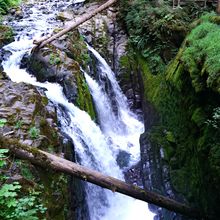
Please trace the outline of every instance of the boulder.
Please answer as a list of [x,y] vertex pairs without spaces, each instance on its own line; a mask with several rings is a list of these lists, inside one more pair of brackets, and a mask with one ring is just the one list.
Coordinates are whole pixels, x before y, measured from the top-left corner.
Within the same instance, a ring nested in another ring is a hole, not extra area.
[[36,77],[38,81],[43,82],[47,81],[59,83],[63,88],[64,93],[69,101],[75,104],[80,108],[88,112],[93,119],[95,117],[95,113],[91,96],[83,74],[80,68],[86,69],[88,64],[89,59],[88,52],[86,45],[81,37],[77,31],[73,31],[63,36],[58,40],[56,40],[50,45],[32,53],[27,61],[27,57],[22,63],[26,63],[28,71]]
[[2,25],[0,25],[0,48],[1,48],[5,45],[13,41],[14,40],[12,28],[8,26]]
[[[49,145],[53,145],[57,152],[59,147],[59,142],[58,135],[54,135],[58,132],[56,113],[55,107],[51,108],[46,96],[40,94],[34,86],[21,83],[18,84],[7,80],[0,80],[0,93],[2,94],[0,100],[0,119],[7,119],[6,125],[0,128],[0,132],[6,135],[11,138],[15,138],[27,144],[37,147],[43,148],[48,147]],[[36,130],[35,134],[31,133],[31,130]]]

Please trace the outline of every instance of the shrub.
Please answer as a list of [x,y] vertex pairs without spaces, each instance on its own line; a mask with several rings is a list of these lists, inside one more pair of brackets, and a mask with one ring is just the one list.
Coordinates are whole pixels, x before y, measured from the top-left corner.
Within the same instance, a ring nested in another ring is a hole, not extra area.
[[207,87],[212,89],[220,94],[220,53],[219,55],[220,48],[219,41],[220,43],[220,38],[219,25],[218,25],[207,20],[207,16],[205,16],[202,23],[195,28],[190,34],[187,38],[187,47],[184,52],[182,58],[185,64],[189,71],[192,81],[193,86],[197,92],[204,90]]
[[19,0],[0,0],[0,15],[3,15],[7,13],[10,7],[17,5],[19,2]]
[[[41,203],[41,202],[38,198],[39,192],[29,192],[29,194],[28,195],[22,194],[21,190],[22,186],[17,182],[10,183],[10,184],[6,183],[7,179],[7,177],[0,172],[0,219],[9,220],[21,220],[25,219],[30,220],[38,220],[40,215],[41,216],[44,212],[45,214],[46,209]],[[7,155],[8,151],[7,149],[0,149],[0,170],[2,171],[6,166],[8,159]]]

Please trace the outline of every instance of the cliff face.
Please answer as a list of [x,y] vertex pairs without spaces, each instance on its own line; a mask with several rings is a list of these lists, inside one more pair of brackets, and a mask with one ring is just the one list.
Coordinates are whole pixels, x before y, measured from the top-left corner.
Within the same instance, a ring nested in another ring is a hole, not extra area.
[[[33,86],[22,83],[14,83],[7,79],[1,76],[0,85],[0,90],[1,94],[0,103],[0,119],[6,123],[0,128],[0,133],[5,136],[16,141],[35,147],[53,152],[57,154],[62,154],[62,149],[65,145],[61,143],[63,138],[58,130],[56,110],[51,104],[43,93],[43,91],[39,91]],[[26,193],[34,190],[39,192],[39,200],[47,209],[48,216],[52,219],[64,219],[65,214],[64,210],[67,205],[68,198],[67,189],[67,178],[63,175],[51,171],[49,172],[38,168],[24,161],[21,161],[10,156],[5,167],[1,172],[7,177],[7,184],[16,181],[20,183],[22,187],[22,190],[19,196],[26,195]],[[59,203],[54,203],[54,201],[59,200]]]
[[[217,219],[219,215],[217,205],[219,196],[218,192],[219,178],[218,165],[219,161],[218,150],[220,145],[219,138],[219,64],[217,50],[218,29],[219,19],[213,14],[205,16],[190,24],[196,17],[192,17],[187,21],[179,17],[175,12],[164,7],[150,9],[151,5],[145,2],[134,1],[128,4],[123,0],[122,14],[128,31],[131,44],[128,54],[130,58],[122,60],[128,72],[133,72],[138,82],[135,88],[140,88],[141,104],[143,110],[145,123],[145,131],[140,140],[141,145],[142,171],[144,186],[180,201],[187,202],[198,207],[211,215],[212,219]],[[158,217],[162,219],[185,218],[172,213],[166,212],[165,210],[157,209]],[[179,39],[174,46],[170,41],[175,35]],[[172,54],[167,47],[171,46],[178,52]],[[175,29],[173,23],[179,23],[180,29]],[[191,33],[184,39],[187,31]],[[161,52],[156,52],[159,45]],[[187,11],[183,10],[179,15]],[[148,19],[143,21],[144,17]]]
[[[218,38],[217,30],[215,17],[208,17],[201,18],[201,22],[189,35],[184,42],[178,53],[162,75],[152,76],[146,69],[142,68],[144,86],[145,90],[145,97],[154,107],[158,114],[159,118],[150,131],[147,129],[141,139],[142,145],[153,150],[156,165],[161,164],[157,168],[162,169],[162,176],[169,175],[163,181],[164,186],[170,185],[174,190],[175,194],[184,195],[190,203],[194,204],[205,212],[210,213],[212,219],[218,219],[219,213],[218,209],[216,205],[219,201],[218,189],[220,177],[218,170],[219,158],[218,150],[220,145],[219,135],[219,87],[218,60],[213,49],[217,47],[212,39]],[[158,181],[160,178],[152,176],[152,181],[156,180],[156,188],[158,189]],[[165,187],[165,193],[172,196]],[[213,61],[211,64],[209,58]],[[209,32],[206,28],[209,27]],[[146,126],[150,125],[147,122]]]

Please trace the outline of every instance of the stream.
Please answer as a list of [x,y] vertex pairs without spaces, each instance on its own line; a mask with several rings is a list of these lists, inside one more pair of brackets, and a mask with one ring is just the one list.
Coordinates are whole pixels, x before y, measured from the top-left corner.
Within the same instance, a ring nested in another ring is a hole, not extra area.
[[[58,84],[46,82],[44,83],[37,82],[36,78],[32,76],[24,69],[20,68],[21,61],[26,52],[30,53],[33,46],[33,39],[39,38],[46,34],[50,34],[54,28],[62,25],[62,22],[58,22],[55,18],[58,11],[63,11],[70,7],[74,7],[74,3],[69,0],[63,1],[53,0],[47,1],[29,1],[25,10],[30,12],[21,19],[8,22],[15,30],[16,35],[15,41],[2,48],[6,51],[10,51],[10,55],[3,62],[3,68],[12,81],[19,83],[23,82],[37,86],[46,89],[46,95],[55,105],[60,106],[64,109],[64,114],[58,114],[61,130],[71,138],[73,142],[81,164],[85,166],[122,180],[124,180],[123,170],[119,166],[116,159],[121,151],[125,152],[129,155],[128,168],[136,164],[140,159],[140,152],[139,139],[140,135],[145,130],[143,124],[138,118],[130,109],[126,98],[123,94],[120,88],[113,72],[107,63],[95,49],[88,45],[88,49],[97,61],[98,73],[111,84],[111,93],[105,89],[104,81],[91,78],[89,72],[82,71],[89,87],[97,113],[98,123],[94,122],[87,113],[81,110],[72,103],[69,103],[63,92],[63,88]],[[89,211],[90,220],[131,220],[135,219],[142,220],[152,220],[155,214],[149,211],[146,203],[102,188],[89,183],[86,183],[86,199]]]

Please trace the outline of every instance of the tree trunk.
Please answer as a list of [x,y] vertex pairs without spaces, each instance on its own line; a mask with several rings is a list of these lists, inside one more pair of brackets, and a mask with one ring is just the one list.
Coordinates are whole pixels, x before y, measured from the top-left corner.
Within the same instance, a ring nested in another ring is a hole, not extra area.
[[21,144],[16,140],[8,139],[6,137],[0,136],[0,148],[7,148],[16,156],[22,159],[28,160],[32,163],[39,166],[46,168],[52,169],[57,171],[72,175],[83,180],[111,190],[114,192],[118,192],[143,201],[154,204],[158,206],[163,207],[172,211],[180,213],[184,215],[196,218],[201,219],[202,214],[196,210],[184,204],[182,204],[171,199],[160,195],[156,193],[148,191],[133,185],[127,184],[127,183],[112,177],[105,175],[72,162],[62,158],[29,146]]
[[37,47],[36,45],[35,50],[41,48],[47,44],[51,43],[51,42],[60,37],[71,30],[75,28],[81,24],[85,22],[96,15],[98,13],[104,10],[116,2],[116,0],[110,0],[103,4],[99,7],[91,12],[86,13],[80,17],[66,28],[56,34],[55,34],[50,37],[45,37],[38,41],[34,40],[34,44],[37,44]]
[[219,15],[220,13],[220,0],[218,0],[217,3],[216,13]]

